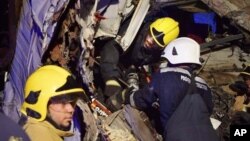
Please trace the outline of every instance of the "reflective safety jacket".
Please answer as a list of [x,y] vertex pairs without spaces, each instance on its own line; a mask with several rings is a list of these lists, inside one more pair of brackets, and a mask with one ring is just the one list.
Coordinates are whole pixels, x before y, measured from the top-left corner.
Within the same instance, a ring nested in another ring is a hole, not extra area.
[[[171,116],[175,111],[186,95],[190,85],[191,81],[191,72],[187,70],[180,68],[172,68],[168,67],[160,70],[160,72],[153,75],[152,80],[149,86],[135,92],[130,98],[130,104],[142,110],[147,110],[158,98],[159,102],[159,107],[161,124],[163,129],[166,127]],[[211,90],[203,79],[199,77],[195,77],[196,90],[201,96],[204,101],[207,108],[207,112],[206,115],[210,116],[212,112],[213,107]],[[199,121],[196,122],[199,124]]]
[[62,138],[66,137],[73,136],[73,133],[68,131],[63,131],[55,128],[53,125],[46,121],[39,122],[35,120],[32,118],[28,118],[27,122],[23,127],[26,132],[32,141],[61,141],[65,140]]

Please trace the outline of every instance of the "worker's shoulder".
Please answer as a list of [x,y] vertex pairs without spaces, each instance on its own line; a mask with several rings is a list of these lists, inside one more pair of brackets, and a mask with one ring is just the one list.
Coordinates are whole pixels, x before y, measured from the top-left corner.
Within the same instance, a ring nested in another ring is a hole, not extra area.
[[24,128],[26,132],[37,132],[42,134],[45,133],[50,132],[50,129],[51,131],[54,127],[48,123],[44,121],[40,122],[35,120],[31,118],[29,118],[23,127]]
[[0,112],[0,134],[1,140],[15,140],[17,138],[22,140],[23,141],[30,141],[30,138],[29,140],[28,136],[22,128],[21,126],[20,126],[7,116]]
[[191,73],[187,70],[182,68],[176,67],[165,67],[167,68],[162,68],[160,69],[160,73],[165,73],[173,75],[173,74],[180,75],[185,75],[191,77]]
[[59,136],[57,134],[56,130],[53,126],[48,123],[44,121],[39,122],[34,120],[35,119],[28,119],[26,123],[23,127],[26,133],[27,133],[31,140],[41,141],[46,140],[53,140],[59,138]]

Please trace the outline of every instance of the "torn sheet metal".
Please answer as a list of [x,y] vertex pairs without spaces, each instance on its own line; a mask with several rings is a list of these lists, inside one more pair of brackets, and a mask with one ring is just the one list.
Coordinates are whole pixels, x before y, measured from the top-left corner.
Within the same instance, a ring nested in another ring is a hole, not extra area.
[[105,0],[99,2],[97,11],[103,18],[99,23],[98,28],[95,35],[95,38],[102,37],[106,37],[104,38],[111,37],[116,37],[116,36],[118,32],[122,21],[134,11],[134,4],[131,2],[134,0]]
[[59,0],[45,1],[29,0],[24,1],[20,16],[21,16],[17,33],[16,48],[14,57],[8,78],[8,80],[5,85],[4,94],[4,100],[3,109],[6,115],[10,116],[13,120],[17,121],[20,115],[19,110],[21,105],[24,100],[24,95],[23,91],[26,80],[29,74],[33,72],[35,69],[41,65],[41,58],[47,46],[51,39],[58,19],[63,12],[69,1],[70,0]]
[[129,47],[133,41],[143,21],[147,13],[150,6],[150,1],[148,0],[140,0],[138,4],[131,20],[126,32],[124,36],[121,37],[121,39],[117,38],[118,43],[121,45],[123,50],[126,51]]
[[243,0],[239,2],[238,0],[202,0],[205,4],[213,10],[219,15],[222,17],[226,17],[230,19],[236,24],[240,26],[245,29],[245,30],[250,31],[250,1],[246,0]]

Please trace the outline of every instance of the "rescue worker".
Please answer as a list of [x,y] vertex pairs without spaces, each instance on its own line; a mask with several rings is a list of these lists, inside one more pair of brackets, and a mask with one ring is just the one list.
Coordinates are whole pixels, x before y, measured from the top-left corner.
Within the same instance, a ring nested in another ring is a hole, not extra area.
[[25,100],[21,108],[21,113],[27,116],[27,120],[23,127],[32,141],[63,141],[65,137],[73,136],[73,134],[70,130],[73,114],[75,110],[75,106],[78,99],[82,97],[86,92],[78,85],[76,81],[70,73],[64,69],[58,66],[52,65],[47,65],[41,67],[31,74],[26,82],[24,93],[25,91]]
[[[101,68],[101,74],[105,82],[105,86],[104,95],[108,98],[107,105],[113,112],[121,107],[121,98],[118,97],[122,90],[121,84],[119,83],[118,79],[122,77],[121,75],[121,71],[118,66],[119,63],[121,63],[125,66],[135,65],[136,67],[156,62],[160,60],[160,55],[167,44],[172,40],[176,38],[179,34],[179,26],[178,22],[173,19],[169,17],[164,17],[158,19],[151,23],[147,23],[143,24],[132,44],[126,52],[124,52],[118,43],[114,40],[109,41],[103,46],[100,54],[101,56],[100,66]],[[126,23],[120,28],[120,35],[124,33],[126,28]]]
[[250,65],[249,65],[244,68],[244,69],[239,75],[242,80],[238,81],[237,81],[234,83],[229,85],[229,88],[237,93],[235,98],[235,102],[233,108],[234,111],[243,111],[247,112],[248,111],[250,112],[250,80]]
[[22,127],[15,122],[7,116],[1,112],[0,113],[0,136],[2,141],[30,141],[30,140],[27,134],[26,133],[22,128]]
[[160,119],[163,131],[163,136],[164,140],[171,141],[217,141],[218,139],[215,131],[212,126],[210,119],[213,110],[212,95],[210,88],[203,79],[195,75],[195,70],[201,66],[200,60],[200,47],[198,43],[192,39],[187,37],[181,37],[170,42],[164,50],[162,57],[167,59],[168,63],[166,67],[161,68],[159,71],[152,75],[152,80],[149,85],[136,91],[131,91],[131,92],[126,99],[126,103],[129,103],[140,110],[146,110],[151,107],[154,103],[158,101],[159,105]]

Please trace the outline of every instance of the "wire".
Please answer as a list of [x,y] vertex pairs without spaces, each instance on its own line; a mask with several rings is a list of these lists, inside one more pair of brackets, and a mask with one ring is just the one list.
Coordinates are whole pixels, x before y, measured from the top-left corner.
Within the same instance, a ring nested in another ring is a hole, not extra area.
[[197,75],[202,71],[207,63],[209,58],[210,58],[212,51],[210,48],[209,54],[207,58],[201,68],[197,71]]

